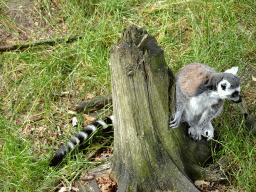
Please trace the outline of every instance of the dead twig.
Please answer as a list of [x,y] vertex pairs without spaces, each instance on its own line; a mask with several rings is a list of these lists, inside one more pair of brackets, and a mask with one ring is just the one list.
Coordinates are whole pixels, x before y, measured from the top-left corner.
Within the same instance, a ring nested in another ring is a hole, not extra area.
[[77,36],[72,36],[68,38],[62,38],[50,40],[46,40],[32,43],[18,44],[14,45],[0,46],[0,52],[10,51],[15,50],[21,50],[30,47],[42,45],[48,45],[53,46],[57,44],[59,44],[63,42],[70,43],[74,41],[82,38],[82,36],[79,36],[75,35]]
[[100,97],[87,101],[82,102],[76,105],[69,107],[69,110],[77,112],[92,112],[101,109],[105,106],[112,102],[112,97],[111,95],[107,95],[109,96]]

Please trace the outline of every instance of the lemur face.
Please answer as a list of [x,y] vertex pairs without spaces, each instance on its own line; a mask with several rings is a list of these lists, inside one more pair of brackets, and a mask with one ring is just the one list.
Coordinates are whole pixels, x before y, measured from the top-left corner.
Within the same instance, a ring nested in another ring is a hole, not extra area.
[[238,67],[232,67],[232,68],[225,71],[225,75],[222,81],[221,80],[217,86],[217,90],[221,99],[227,99],[236,103],[238,103],[242,101],[242,99],[240,93],[240,84],[239,79],[237,75]]
[[221,81],[218,85],[217,90],[221,99],[227,99],[236,103],[238,103],[242,101],[242,99],[240,93],[240,86],[236,87],[237,88],[232,88],[231,84],[226,80],[225,79]]

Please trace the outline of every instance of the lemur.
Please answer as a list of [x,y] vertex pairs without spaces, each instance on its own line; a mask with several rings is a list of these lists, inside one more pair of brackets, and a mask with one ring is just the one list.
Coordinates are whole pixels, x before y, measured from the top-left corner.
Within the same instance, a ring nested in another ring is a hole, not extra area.
[[[170,123],[170,128],[177,128],[182,121],[186,121],[190,127],[188,130],[189,135],[195,140],[201,140],[201,136],[202,134],[208,137],[208,140],[214,137],[214,129],[210,121],[221,113],[224,103],[224,99],[228,99],[237,103],[242,101],[240,94],[240,85],[238,76],[236,74],[239,68],[234,67],[222,73],[217,73],[209,66],[197,63],[192,63],[182,68],[176,75],[175,109],[175,114],[174,118]],[[74,149],[75,145],[79,145],[89,138],[91,134],[101,127],[106,130],[113,128],[114,118],[113,115],[103,120],[96,121],[92,124],[85,126],[83,130],[73,137],[65,144],[61,145],[57,152],[51,161],[49,166],[55,166],[59,164],[70,151]]]
[[211,123],[212,119],[221,114],[223,107],[225,99],[238,103],[242,101],[240,94],[240,85],[239,78],[237,75],[238,67],[233,67],[221,73],[216,73],[215,70],[208,66],[198,63],[193,63],[184,67],[179,70],[175,77],[176,82],[175,101],[175,112],[174,119],[170,123],[169,127],[174,128],[178,127],[181,122],[186,121],[190,127],[188,130],[188,134],[195,140],[201,140],[201,135],[207,136],[209,140],[214,137],[214,129]]

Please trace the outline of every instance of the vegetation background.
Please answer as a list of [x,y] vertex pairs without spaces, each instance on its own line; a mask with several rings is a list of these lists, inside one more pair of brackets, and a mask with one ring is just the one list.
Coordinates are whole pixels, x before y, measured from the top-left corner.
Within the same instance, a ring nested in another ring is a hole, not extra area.
[[[183,66],[192,62],[201,62],[209,65],[219,72],[223,71],[233,66],[239,66],[239,74],[242,86],[242,94],[250,114],[254,114],[256,109],[256,90],[255,86],[256,68],[256,0],[250,0],[165,0],[161,1],[151,0],[83,0],[70,1],[64,0],[1,0],[0,5],[0,46],[37,42],[43,40],[64,38],[64,42],[51,46],[47,45],[33,46],[21,50],[1,52],[0,61],[0,191],[50,191],[56,186],[48,185],[60,180],[70,186],[80,173],[87,170],[98,162],[91,162],[87,160],[83,153],[78,153],[77,158],[68,160],[66,165],[59,169],[49,168],[48,163],[58,145],[77,131],[73,129],[68,120],[73,116],[67,113],[68,106],[76,104],[85,99],[111,94],[109,62],[110,48],[118,43],[122,29],[131,24],[146,28],[149,33],[154,36],[165,51],[165,60],[175,74]],[[256,139],[251,130],[245,127],[245,118],[236,106],[227,102],[222,116],[213,121],[220,135],[215,141],[220,143],[223,147],[220,152],[212,151],[216,162],[220,156],[225,155],[228,159],[228,165],[223,169],[228,179],[228,184],[236,191],[256,191],[256,173],[255,169],[256,161]],[[71,43],[67,43],[68,37],[77,36],[82,37]],[[32,121],[38,117],[41,121]],[[81,162],[84,167],[81,171]]]

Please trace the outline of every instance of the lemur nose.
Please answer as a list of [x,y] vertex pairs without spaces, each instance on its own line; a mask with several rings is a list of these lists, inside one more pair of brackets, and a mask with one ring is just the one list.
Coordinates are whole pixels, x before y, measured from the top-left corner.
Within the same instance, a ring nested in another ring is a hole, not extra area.
[[233,102],[238,103],[242,102],[242,97],[240,95],[239,98],[237,101],[233,101]]

